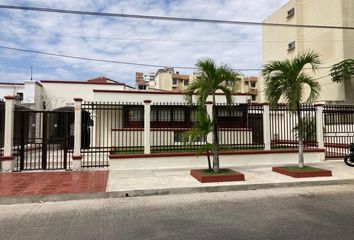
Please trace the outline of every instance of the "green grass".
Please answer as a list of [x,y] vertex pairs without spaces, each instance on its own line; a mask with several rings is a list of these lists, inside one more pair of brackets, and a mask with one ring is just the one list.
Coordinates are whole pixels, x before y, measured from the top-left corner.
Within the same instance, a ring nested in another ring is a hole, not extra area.
[[304,168],[300,168],[297,166],[290,166],[286,167],[280,167],[286,170],[293,171],[317,171],[322,169],[320,169],[308,166],[304,166]]
[[215,171],[209,170],[201,170],[204,175],[224,175],[238,173],[230,169],[220,169],[218,173],[213,172]]
[[[151,146],[151,153],[157,153],[176,152],[196,152],[199,148],[199,146],[182,145],[178,145],[176,146]],[[248,150],[261,150],[264,148],[264,144],[255,144],[251,145],[236,145],[232,146],[226,145],[220,145],[220,150],[223,151],[227,151]],[[143,154],[144,152],[144,148],[145,147],[142,146],[138,147],[116,147],[113,153],[116,154]]]
[[[184,152],[195,153],[199,148],[199,146],[187,145],[172,145],[170,146],[151,146],[151,153],[173,153]],[[261,144],[251,144],[249,145],[220,145],[220,151],[232,151],[253,150],[263,150],[265,145]],[[114,151],[112,152],[115,154],[143,154],[144,152],[144,147],[142,146],[136,146],[134,147],[116,147]],[[277,149],[279,150],[286,149],[297,149],[297,147],[295,146],[273,145],[272,144],[272,148],[273,150]]]

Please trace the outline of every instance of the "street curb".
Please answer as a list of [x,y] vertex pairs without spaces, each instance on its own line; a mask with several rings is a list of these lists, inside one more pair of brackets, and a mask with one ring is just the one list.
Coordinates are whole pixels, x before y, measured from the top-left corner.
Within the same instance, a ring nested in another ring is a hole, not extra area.
[[311,181],[303,182],[269,183],[250,184],[240,185],[213,186],[199,187],[172,188],[160,189],[134,190],[91,193],[65,194],[44,195],[26,196],[18,196],[0,197],[0,205],[9,205],[31,203],[56,202],[59,201],[82,200],[110,198],[118,198],[137,197],[148,196],[171,195],[183,194],[204,193],[220,192],[243,191],[283,188],[296,187],[324,186],[337,185],[345,185],[354,184],[354,179],[346,179],[342,180],[329,180]]
[[255,184],[235,185],[217,186],[197,187],[175,188],[157,189],[137,190],[117,191],[112,191],[108,193],[110,198],[116,198],[137,197],[146,196],[169,195],[183,194],[204,193],[220,192],[241,191],[257,190],[266,189],[286,188],[291,187],[301,187],[320,186],[341,185],[345,185],[354,184],[354,179],[346,179],[344,180],[324,180],[316,181],[298,182],[276,183],[265,183]]
[[93,193],[63,194],[44,195],[22,196],[10,196],[0,197],[0,205],[11,205],[15,204],[36,203],[49,202],[64,201],[90,199],[98,199],[107,198],[109,197],[107,192],[101,192],[97,193]]

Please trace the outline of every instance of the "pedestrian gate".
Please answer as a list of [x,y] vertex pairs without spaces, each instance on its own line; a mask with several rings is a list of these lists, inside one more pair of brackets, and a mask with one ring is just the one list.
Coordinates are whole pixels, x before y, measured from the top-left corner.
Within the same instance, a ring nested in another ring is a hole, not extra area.
[[13,155],[15,158],[15,170],[19,171],[26,170],[52,170],[69,169],[69,157],[71,157],[72,153],[74,138],[74,112],[54,111],[43,111],[15,110],[14,133],[14,142]]

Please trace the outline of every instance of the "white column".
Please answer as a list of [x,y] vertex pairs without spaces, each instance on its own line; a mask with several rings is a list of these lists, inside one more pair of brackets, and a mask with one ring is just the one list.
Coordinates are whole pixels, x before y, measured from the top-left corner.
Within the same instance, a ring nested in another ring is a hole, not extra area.
[[13,162],[14,158],[12,154],[13,146],[13,142],[14,120],[14,107],[15,97],[11,96],[6,96],[5,99],[5,115],[4,136],[4,147],[3,156],[1,159],[1,168],[2,172],[12,172],[13,168]]
[[[212,101],[208,101],[207,103],[206,101],[206,107],[207,113],[212,121],[213,119],[213,103]],[[207,136],[207,141],[208,143],[212,143],[213,139],[212,141],[212,132],[210,132]]]
[[324,149],[324,131],[323,114],[323,105],[321,104],[317,104],[315,105],[316,109],[316,130],[317,134],[316,136],[318,143],[318,148]]
[[82,125],[82,102],[83,100],[79,98],[74,98],[75,103],[74,108],[75,108],[74,117],[74,144],[73,163],[73,171],[77,171],[81,170],[82,161],[81,150],[81,145]]
[[144,100],[144,154],[149,154],[151,153],[150,146],[150,120],[151,104],[151,100]]
[[263,134],[265,147],[264,150],[271,150],[271,142],[270,125],[270,108],[269,104],[263,104]]

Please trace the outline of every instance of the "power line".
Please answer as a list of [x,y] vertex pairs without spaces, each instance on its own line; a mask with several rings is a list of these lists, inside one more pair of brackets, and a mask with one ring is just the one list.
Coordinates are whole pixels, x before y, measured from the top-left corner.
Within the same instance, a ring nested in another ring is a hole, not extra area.
[[29,11],[46,12],[59,13],[81,15],[85,15],[105,17],[129,18],[138,19],[144,19],[166,21],[191,22],[205,23],[222,24],[237,25],[260,26],[284,27],[305,28],[312,28],[333,29],[337,29],[354,30],[354,27],[335,26],[327,25],[311,25],[297,24],[275,23],[260,22],[244,21],[226,20],[214,19],[190,18],[165,16],[147,15],[129,14],[115,13],[101,12],[87,11],[71,10],[51,8],[31,7],[20,6],[8,5],[0,5],[0,9],[23,10]]
[[[8,50],[16,51],[46,55],[57,57],[67,58],[80,60],[91,61],[100,62],[111,63],[129,65],[139,66],[150,67],[156,67],[160,68],[171,67],[181,69],[195,70],[198,68],[186,66],[172,66],[164,65],[152,64],[140,63],[132,62],[120,61],[104,59],[93,58],[62,54],[49,52],[34,50],[25,49],[6,46],[0,45],[0,48]],[[260,71],[264,69],[262,68],[235,68],[232,70],[239,71]],[[328,69],[332,67],[330,67],[318,67],[321,69]],[[304,68],[307,69],[312,69],[310,68]]]
[[[25,52],[39,54],[52,56],[56,57],[60,57],[73,59],[91,61],[100,62],[111,63],[129,65],[139,66],[150,67],[159,67],[157,68],[171,67],[181,69],[197,70],[196,69],[195,67],[181,66],[171,66],[165,65],[149,64],[132,62],[120,61],[104,59],[92,58],[88,57],[84,57],[54,53],[41,51],[33,50],[4,46],[0,45],[0,48],[9,50]],[[245,68],[243,69],[235,69],[233,70],[244,71],[254,71],[263,70],[260,68]]]
[[[113,63],[129,65],[141,66],[150,67],[167,67],[167,66],[151,64],[140,63],[121,61],[119,61],[104,59],[93,58],[76,56],[61,54],[57,53],[53,53],[41,51],[25,49],[11,47],[5,46],[0,45],[0,48],[9,50],[25,52],[39,54],[52,56],[59,57],[75,59],[82,60],[93,61],[100,62]],[[189,69],[193,69],[195,68],[187,67],[176,67],[174,68]]]
[[[155,42],[170,42],[193,43],[206,43],[210,44],[217,43],[287,43],[290,41],[280,40],[269,41],[255,40],[199,40],[177,39],[168,39],[146,38],[123,38],[115,36],[99,36],[101,35],[96,36],[78,35],[70,36],[62,34],[57,33],[49,34],[25,33],[17,34],[15,36],[21,35],[35,37],[44,37],[67,38],[74,38],[83,39],[81,38],[90,39],[104,39],[122,41],[132,41]],[[338,43],[349,42],[351,41],[335,40],[301,40],[296,42],[317,43]],[[12,33],[4,32],[3,35],[9,35]]]

